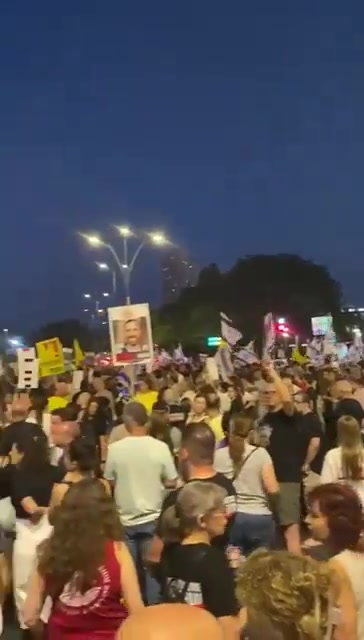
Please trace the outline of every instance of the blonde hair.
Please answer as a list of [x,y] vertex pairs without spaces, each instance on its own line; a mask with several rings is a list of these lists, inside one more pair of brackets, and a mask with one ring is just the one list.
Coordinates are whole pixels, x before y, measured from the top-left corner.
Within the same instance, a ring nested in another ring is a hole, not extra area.
[[353,480],[359,480],[363,478],[363,465],[364,459],[360,428],[358,421],[354,418],[350,416],[343,416],[338,421],[337,425],[338,435],[338,439],[341,449],[341,462],[343,474],[345,478]]
[[164,541],[171,542],[181,541],[191,532],[199,527],[199,519],[218,509],[223,508],[224,504],[224,500],[227,494],[225,490],[214,483],[210,482],[202,482],[196,480],[185,485],[180,491],[174,506],[167,509],[162,519],[162,536]]
[[241,604],[246,606],[248,611],[248,620],[253,638],[255,633],[260,637],[258,629],[263,623],[271,628],[272,635],[277,634],[284,640],[322,640],[327,632],[330,622],[331,599],[332,589],[334,584],[332,574],[326,565],[317,563],[309,558],[282,551],[271,552],[259,549],[251,555],[242,567],[237,583],[237,595]]

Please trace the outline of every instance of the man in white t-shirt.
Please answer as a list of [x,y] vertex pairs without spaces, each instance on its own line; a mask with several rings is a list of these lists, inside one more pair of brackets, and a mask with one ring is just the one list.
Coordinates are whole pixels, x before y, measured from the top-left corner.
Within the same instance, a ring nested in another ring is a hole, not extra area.
[[[173,459],[168,446],[164,443],[148,435],[148,416],[144,406],[137,402],[129,402],[124,409],[123,421],[129,435],[121,440],[110,445],[108,451],[104,475],[114,486],[114,498],[126,536],[126,540],[140,574],[144,571],[141,561],[148,543],[152,540],[160,513],[165,490],[175,488],[177,480],[177,473]],[[159,587],[149,574],[145,574],[146,600],[148,604],[158,603]]]

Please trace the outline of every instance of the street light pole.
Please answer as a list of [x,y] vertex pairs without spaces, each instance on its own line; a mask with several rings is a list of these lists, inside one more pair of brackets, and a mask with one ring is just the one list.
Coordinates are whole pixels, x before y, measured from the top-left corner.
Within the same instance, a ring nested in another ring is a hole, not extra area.
[[[135,234],[126,226],[117,228],[123,239],[123,261],[122,263],[113,245],[104,241],[97,235],[83,235],[91,246],[96,248],[101,247],[105,247],[110,251],[117,266],[124,284],[126,300],[127,305],[131,304],[130,286],[132,273],[137,259],[140,253],[147,242],[147,236],[151,243],[157,246],[163,246],[169,243],[163,233],[157,232],[145,234],[146,239],[139,244],[129,263],[128,243],[128,239]],[[114,271],[113,288],[115,292],[116,289],[116,275]],[[99,268],[108,269],[107,264]]]

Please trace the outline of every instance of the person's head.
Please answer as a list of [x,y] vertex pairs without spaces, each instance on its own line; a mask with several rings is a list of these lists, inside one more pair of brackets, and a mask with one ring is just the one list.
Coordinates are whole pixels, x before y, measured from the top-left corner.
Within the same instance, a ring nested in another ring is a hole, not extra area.
[[96,393],[104,392],[105,388],[105,383],[103,378],[101,374],[97,372],[96,371],[93,375],[92,381],[92,385]]
[[239,396],[240,391],[239,390],[235,385],[231,384],[229,384],[227,388],[227,392],[228,396],[231,401],[235,399]]
[[355,480],[361,480],[363,473],[363,466],[364,460],[363,449],[360,426],[356,419],[351,416],[342,416],[337,423],[338,440],[341,450],[341,458],[342,470],[345,477]]
[[193,413],[197,416],[201,416],[205,414],[207,409],[207,404],[205,395],[200,394],[196,394],[192,405],[192,409]]
[[60,421],[55,422],[51,422],[50,438],[53,445],[62,448],[66,448],[79,434],[79,426],[77,422],[73,421],[63,421],[63,417],[60,417]]
[[14,399],[11,407],[10,416],[12,422],[20,422],[25,421],[28,415],[29,410],[29,406],[27,406],[23,401]]
[[297,411],[298,412],[304,415],[310,412],[311,412],[310,400],[309,399],[308,395],[302,392],[293,395],[294,404]]
[[331,612],[334,593],[336,596],[336,586],[329,568],[323,563],[319,564],[309,558],[292,554],[285,551],[274,551],[258,550],[251,555],[243,565],[238,579],[237,590],[238,601],[247,608],[249,640],[321,640],[325,637],[330,625]]
[[123,415],[123,419],[126,429],[130,432],[136,429],[143,429],[147,430],[148,426],[148,416],[147,412],[145,408],[141,403],[137,402],[130,402],[125,405]]
[[207,400],[207,412],[210,417],[214,417],[219,415],[220,413],[220,398],[219,398],[216,393],[213,397],[212,394]]
[[242,466],[246,441],[254,427],[254,421],[249,417],[237,414],[232,416],[230,422],[229,447],[229,454],[233,464],[235,478],[239,474]]
[[100,405],[98,401],[98,398],[91,398],[89,401],[87,408],[86,413],[88,417],[95,417],[96,415],[100,410]]
[[94,445],[83,438],[79,437],[73,440],[69,445],[67,451],[67,464],[69,471],[76,471],[82,474],[88,474],[97,475],[99,471],[99,463],[97,453]]
[[77,397],[74,397],[73,400],[74,404],[77,404],[80,409],[86,409],[88,405],[90,398],[90,393],[86,391],[80,391],[77,395]]
[[206,423],[200,422],[198,423],[190,423],[185,429],[182,435],[181,444],[179,455],[180,471],[184,479],[192,473],[194,468],[212,468],[215,452],[216,440],[212,429]]
[[152,381],[150,377],[151,376],[146,375],[142,377],[141,377],[138,382],[138,389],[140,393],[148,393],[152,388]]
[[69,394],[69,385],[65,377],[60,376],[56,382],[55,385],[55,391],[54,395],[60,397],[67,397]]
[[339,380],[335,383],[334,388],[334,396],[339,400],[349,398],[352,396],[352,387],[349,381],[347,380]]
[[149,435],[154,438],[165,443],[169,448],[173,456],[174,455],[173,444],[171,439],[169,423],[168,422],[168,415],[156,412],[152,412],[149,421]]
[[162,520],[163,539],[167,541],[182,541],[193,533],[200,532],[206,535],[208,539],[223,535],[227,522],[224,500],[226,496],[226,491],[214,483],[207,482],[203,482],[196,480],[185,485],[178,494],[177,500],[175,505],[167,510]]
[[176,393],[172,388],[168,387],[163,387],[159,392],[158,397],[158,401],[166,403],[168,405],[172,404],[177,401],[176,400]]
[[269,410],[274,410],[279,407],[281,401],[275,385],[274,383],[269,382],[265,382],[263,387],[261,391],[261,404]]
[[12,464],[18,465],[23,469],[29,472],[41,473],[44,468],[49,465],[49,452],[47,440],[42,433],[39,437],[33,437],[30,435],[25,435],[22,437],[14,444],[10,453],[10,457]]
[[309,513],[307,517],[307,521],[312,535],[316,540],[326,541],[336,553],[346,549],[357,550],[364,526],[362,504],[355,490],[347,485],[335,483],[329,483],[317,486],[308,496]]
[[73,577],[77,576],[76,588],[83,593],[92,586],[99,569],[104,562],[106,542],[111,541],[118,541],[123,539],[123,531],[117,511],[112,499],[107,493],[102,483],[96,479],[86,479],[71,485],[60,506],[55,509],[52,520],[54,526],[52,534],[39,548],[39,559],[38,568],[41,575],[57,594]]
[[185,604],[162,604],[146,607],[141,611],[128,617],[119,630],[116,640],[187,640],[224,640],[223,628],[211,614],[204,610]]
[[324,369],[323,374],[323,378],[327,383],[332,384],[335,382],[337,375],[336,371],[335,370],[331,368],[326,368],[328,369]]
[[134,347],[141,344],[142,338],[142,332],[139,320],[137,319],[128,319],[124,324],[124,341],[125,345]]

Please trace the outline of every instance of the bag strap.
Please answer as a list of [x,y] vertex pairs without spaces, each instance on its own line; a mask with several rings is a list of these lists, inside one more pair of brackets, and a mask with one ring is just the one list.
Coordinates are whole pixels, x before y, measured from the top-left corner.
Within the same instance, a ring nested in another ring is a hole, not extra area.
[[237,474],[234,473],[233,477],[233,481],[234,481],[241,471],[249,459],[259,448],[260,447],[255,447],[247,456],[242,462],[242,463]]

